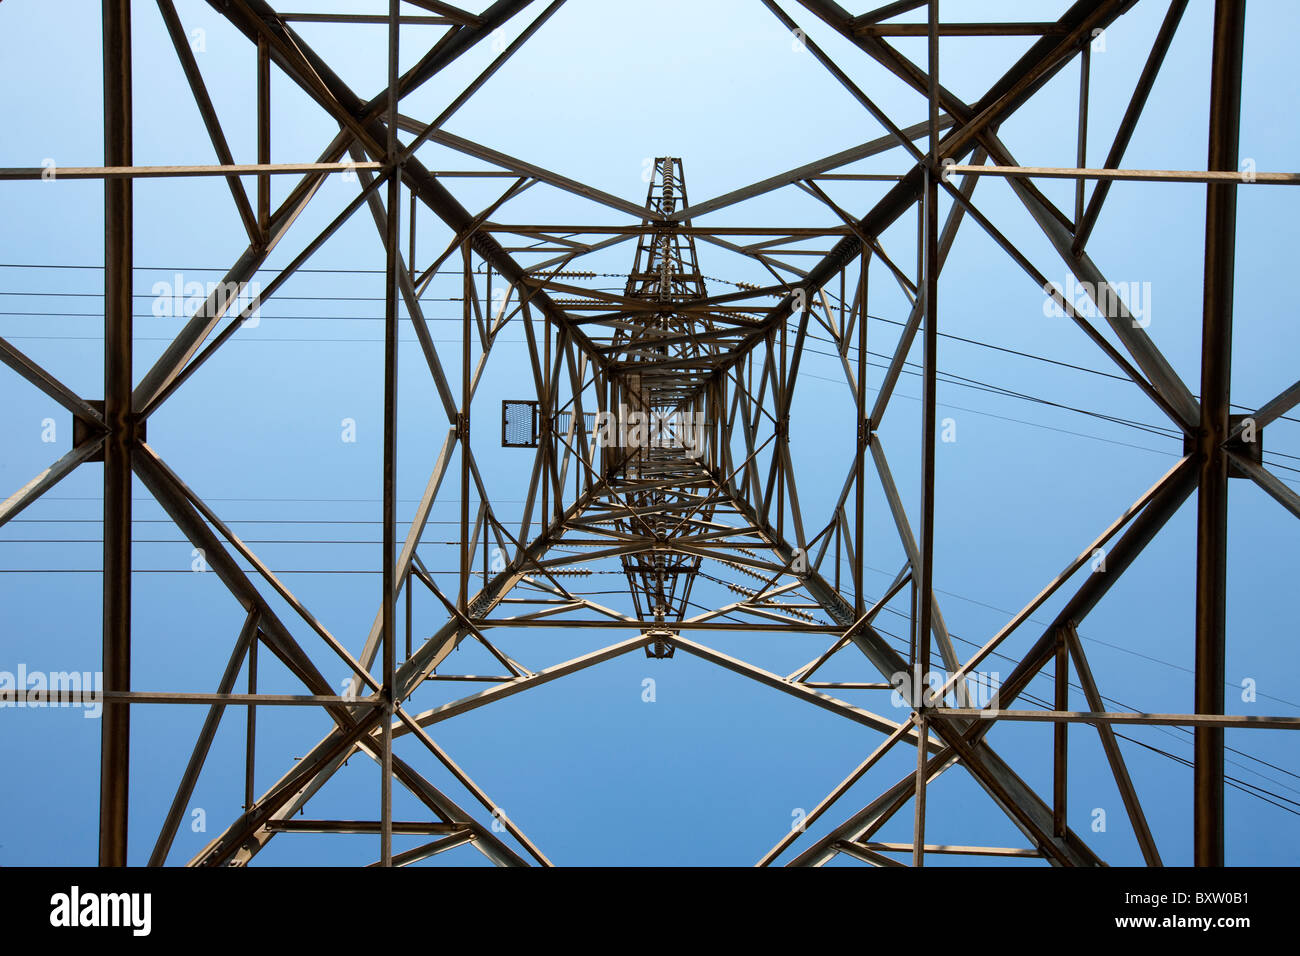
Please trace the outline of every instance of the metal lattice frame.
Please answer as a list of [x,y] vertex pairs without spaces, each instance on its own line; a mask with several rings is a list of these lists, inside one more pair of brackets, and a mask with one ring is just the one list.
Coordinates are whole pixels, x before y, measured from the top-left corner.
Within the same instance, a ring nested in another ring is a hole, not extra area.
[[[1224,716],[1226,514],[1230,467],[1300,517],[1300,498],[1263,466],[1228,409],[1236,191],[1240,185],[1300,183],[1297,174],[1237,172],[1244,0],[1216,0],[1207,171],[1128,171],[1119,167],[1187,3],[1172,0],[1102,169],[1069,169],[1022,168],[998,138],[997,129],[1067,65],[1083,60],[1079,127],[1087,128],[1089,42],[1135,5],[1135,0],[1079,0],[1055,23],[943,23],[937,0],[903,0],[855,17],[826,0],[798,4],[929,101],[927,118],[902,129],[772,0],[762,2],[888,133],[877,140],[702,203],[687,202],[681,161],[657,159],[646,204],[638,205],[443,131],[442,126],[564,3],[550,2],[432,122],[401,114],[402,100],[531,5],[527,0],[497,0],[477,15],[435,0],[411,0],[428,15],[412,19],[392,0],[388,18],[333,14],[334,21],[388,22],[388,88],[368,100],[358,96],[265,0],[211,2],[259,52],[259,163],[235,165],[172,0],[156,0],[221,165],[137,168],[132,153],[130,2],[103,0],[105,168],[59,170],[60,179],[102,178],[105,192],[105,368],[103,404],[86,402],[3,339],[0,358],[71,412],[78,424],[77,446],[0,506],[3,525],[87,459],[104,460],[104,677],[100,864],[126,864],[129,718],[133,704],[206,702],[209,712],[149,860],[162,865],[226,709],[249,708],[247,807],[190,862],[195,865],[244,865],[282,831],[379,833],[382,865],[411,863],[469,842],[499,865],[549,862],[431,736],[436,723],[630,652],[691,654],[880,732],[884,741],[808,815],[810,825],[899,743],[917,747],[917,769],[792,858],[816,866],[841,853],[878,866],[936,851],[1040,858],[1057,865],[1095,865],[1102,861],[1065,823],[1067,731],[1080,723],[1096,727],[1146,862],[1162,862],[1114,734],[1125,723],[1195,727],[1195,862],[1223,863],[1223,729],[1300,727],[1297,718]],[[1041,288],[1047,279],[972,201],[980,177],[1005,177],[1071,274],[1092,288],[1119,349],[1062,295],[1057,305],[1186,437],[1186,454],[974,654],[963,659],[948,634],[933,587],[938,275],[961,225],[970,220]],[[362,205],[368,206],[387,254],[382,602],[359,654],[329,632],[144,439],[144,422]],[[132,180],[144,176],[224,176],[249,239],[225,280],[243,287],[265,264],[329,174],[356,173],[361,192],[239,315],[210,299],[138,380],[132,371]],[[1175,715],[1106,712],[1075,628],[1193,492],[1197,497],[1195,712]],[[1207,200],[1201,400],[1195,399],[1087,255],[1088,240],[1113,180],[1206,183]],[[136,474],[248,613],[215,694],[170,694],[131,690],[131,476]],[[513,533],[498,519],[469,445],[472,401],[496,336],[510,322],[524,327],[540,429],[522,525]],[[811,534],[799,507],[787,426],[806,336],[814,323],[834,339],[858,422],[854,460],[827,526]],[[447,415],[446,437],[405,541],[396,540],[396,367],[400,297]],[[926,786],[960,764],[1027,837],[1027,848],[927,846]],[[884,682],[938,658],[953,676],[936,695],[907,689],[913,712],[901,724],[830,696],[814,672],[852,645]],[[924,353],[919,531],[914,534],[877,431],[917,335]],[[261,796],[254,791],[252,707],[295,704],[321,707],[334,727]],[[312,164],[269,163],[271,68],[295,82],[341,129]],[[936,70],[941,36],[1032,35],[1030,49],[972,104],[943,88]],[[965,680],[1104,546],[1109,574],[1088,576],[1002,684],[995,706],[963,708]],[[827,651],[792,675],[776,675],[699,643],[705,631],[739,629],[827,633]],[[631,631],[617,644],[534,672],[491,644],[492,629],[546,625]],[[704,440],[629,451],[607,448],[589,429],[592,408],[701,413]],[[914,306],[873,404],[867,400],[865,302],[871,265],[903,287]],[[348,757],[360,751],[384,768],[378,820],[294,820]],[[482,642],[507,673],[484,691],[419,713],[407,700],[462,641]],[[416,554],[426,523],[459,449],[460,574],[456,594],[444,594]],[[869,606],[863,588],[864,488],[878,479],[908,558],[888,592]],[[1041,797],[985,741],[990,729],[1009,719],[1053,722],[1054,793]],[[458,262],[464,276],[459,395],[449,384],[420,301],[439,266]],[[790,186],[816,197],[842,221],[833,227],[715,227],[716,212]],[[621,225],[499,223],[497,211],[534,184],[545,184],[627,217]],[[489,207],[472,213],[416,154],[428,142],[481,159],[509,184]],[[453,231],[454,239],[424,272],[400,253],[401,189]],[[562,578],[572,564],[608,558],[621,561],[638,611],[631,616],[598,604]],[[487,828],[393,752],[397,737],[414,736],[502,826]],[[710,292],[697,265],[697,244],[748,257],[772,274],[771,285]],[[422,586],[439,598],[447,622],[397,663],[399,598]],[[686,596],[705,559],[752,576],[731,604],[689,617]],[[637,248],[623,295],[581,285],[583,257],[633,240]],[[305,685],[305,697],[234,692],[245,662],[254,676],[261,645]],[[892,181],[883,198],[860,216],[839,207],[818,183],[825,176]],[[909,588],[916,618],[906,659],[873,626],[879,609]],[[919,274],[911,277],[882,248],[880,235],[912,210],[918,212]],[[405,74],[396,66],[401,25],[415,19],[447,29]],[[1029,680],[1054,666],[1055,710],[1013,709]],[[338,696],[301,641],[346,662],[353,691]],[[872,837],[911,800],[915,812],[912,844],[877,843]],[[428,823],[393,823],[394,779],[429,809]],[[474,594],[475,556],[491,540],[511,559]],[[1073,215],[1058,208],[1034,184],[1046,176],[1077,183]],[[834,174],[834,170],[875,155],[898,157],[897,176]],[[1252,416],[1256,432],[1300,402],[1300,381]],[[928,62],[913,63],[890,42],[896,36],[928,37]],[[483,273],[509,287],[495,314],[479,298]],[[270,175],[299,176],[286,201],[271,208]],[[302,618],[292,626],[272,609],[259,587],[270,587]],[[393,832],[429,834],[423,847],[394,855]],[[1071,663],[1091,710],[1068,711]],[[524,586],[535,609],[507,615],[503,600]],[[760,862],[773,863],[802,835],[792,830]],[[2,170],[0,179],[40,179],[42,170]],[[927,10],[927,24],[889,22],[912,10]],[[787,261],[819,244],[810,269]],[[256,195],[247,194],[240,175],[257,175]],[[833,548],[834,582],[821,568]]]

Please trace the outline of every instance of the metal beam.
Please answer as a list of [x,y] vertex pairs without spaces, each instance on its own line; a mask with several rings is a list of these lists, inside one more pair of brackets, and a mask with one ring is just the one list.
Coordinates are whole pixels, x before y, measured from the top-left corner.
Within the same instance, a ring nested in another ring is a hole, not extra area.
[[[129,691],[131,687],[132,450],[135,439],[131,402],[133,336],[132,305],[133,255],[133,183],[127,178],[104,182],[104,373],[106,438],[104,443],[103,494],[103,686],[106,691]],[[105,165],[128,166],[132,163],[132,80],[131,13],[129,0],[102,0],[104,135]],[[99,865],[127,866],[130,751],[130,705],[110,702],[103,710],[101,736]]]
[[[1223,446],[1229,432],[1231,361],[1237,195],[1235,185],[1220,183],[1206,187],[1206,226],[1199,432],[1197,436],[1198,484],[1196,583],[1195,713],[1214,716],[1224,712],[1228,511],[1228,456]],[[1237,171],[1240,128],[1242,65],[1246,0],[1216,0],[1211,75],[1208,169]],[[1222,866],[1224,862],[1224,765],[1222,729],[1199,725],[1194,732],[1194,858],[1197,866]]]

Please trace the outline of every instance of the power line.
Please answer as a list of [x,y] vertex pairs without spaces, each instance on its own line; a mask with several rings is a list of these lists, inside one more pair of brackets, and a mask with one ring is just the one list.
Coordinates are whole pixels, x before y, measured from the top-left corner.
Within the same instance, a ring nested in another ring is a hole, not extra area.
[[[1293,804],[1300,809],[1300,803],[1275,792],[1259,787],[1236,778],[1225,775],[1225,782],[1229,782],[1238,789],[1248,794],[1294,814],[1300,815],[1300,810],[1295,810],[1275,802],[1270,797]],[[1192,763],[1186,759],[1118,733],[1115,736],[1121,736],[1150,750],[1190,767]],[[1026,692],[1022,691],[1019,696],[1032,703],[1049,710],[1056,709],[1051,703]],[[901,637],[881,628],[876,629],[890,638],[903,649],[909,649],[911,644]],[[1287,789],[1294,789],[1254,771],[1248,771]],[[1103,699],[1120,706],[1127,706],[1104,695]],[[1252,755],[1234,750],[1233,752],[1238,753],[1250,759],[1258,759]],[[995,656],[1001,657],[1014,663],[1019,663],[1003,655],[995,652]],[[1071,682],[1070,686],[1076,690],[1083,690],[1080,686]],[[959,638],[955,635],[951,635],[953,638],[969,644],[973,643]],[[1035,676],[1035,680],[1044,676],[1040,673]],[[1284,771],[1293,776],[1289,771]],[[1261,760],[1260,763],[1268,763]]]

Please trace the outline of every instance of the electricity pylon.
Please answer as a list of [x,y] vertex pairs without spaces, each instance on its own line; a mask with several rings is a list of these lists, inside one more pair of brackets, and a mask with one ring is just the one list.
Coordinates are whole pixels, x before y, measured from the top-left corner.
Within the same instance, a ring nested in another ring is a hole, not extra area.
[[[1194,733],[1192,858],[1201,865],[1224,862],[1224,730],[1300,729],[1296,717],[1229,715],[1224,702],[1230,481],[1251,482],[1296,517],[1300,497],[1271,470],[1262,436],[1300,401],[1300,382],[1243,416],[1230,411],[1237,190],[1300,183],[1297,173],[1242,170],[1239,153],[1245,0],[1216,0],[1209,60],[1209,150],[1175,170],[1126,170],[1121,164],[1188,5],[1182,0],[1075,0],[1054,22],[947,23],[935,3],[890,4],[857,17],[823,0],[799,0],[829,34],[882,69],[882,80],[926,99],[926,115],[901,126],[775,1],[753,6],[792,32],[794,50],[817,61],[879,128],[874,139],[694,204],[678,158],[652,159],[646,202],[640,204],[450,132],[443,125],[554,18],[562,3],[546,4],[507,44],[492,41],[533,3],[497,0],[477,13],[427,0],[421,25],[445,28],[403,73],[404,18],[396,1],[388,11],[387,80],[357,92],[267,0],[210,5],[257,53],[257,163],[236,163],[187,31],[171,0],[156,3],[218,163],[186,166],[134,165],[130,0],[104,0],[104,166],[0,170],[0,180],[104,181],[104,369],[102,397],[81,396],[12,343],[0,338],[0,359],[73,417],[71,449],[0,504],[2,527],[79,466],[103,462],[101,864],[128,863],[132,711],[142,705],[206,705],[206,717],[152,844],[149,863],[166,863],[223,719],[245,713],[244,803],[190,863],[243,866],[281,833],[377,833],[380,864],[410,864],[468,844],[501,865],[551,861],[435,740],[439,723],[626,654],[692,655],[860,725],[875,735],[861,763],[807,815],[837,821],[816,840],[791,830],[761,860],[816,865],[841,855],[877,866],[947,852],[1093,866],[1101,859],[1069,825],[1069,733],[1095,730],[1144,861],[1164,862],[1115,729],[1154,722]],[[979,227],[1007,275],[1042,290],[1064,325],[1170,427],[1177,462],[1093,536],[1007,623],[963,655],[943,616],[935,580],[935,458],[941,271],[959,232]],[[147,439],[147,419],[214,370],[205,364],[363,206],[375,223],[384,257],[382,539],[379,608],[365,637],[336,636]],[[1077,628],[1195,493],[1195,696],[1186,714],[1110,713]],[[1094,231],[1115,180],[1201,185],[1206,201],[1199,388],[1183,380],[1094,260]],[[132,688],[132,483],[136,477],[206,561],[245,616],[212,694]],[[145,370],[133,367],[134,178],[209,177],[230,191],[241,232],[229,271]],[[476,456],[471,411],[499,333],[523,329],[527,396],[502,408],[502,442],[534,450],[520,522],[508,521]],[[848,425],[813,473],[834,503],[815,524],[800,501],[791,413],[810,336],[828,340],[844,372]],[[434,389],[442,442],[404,538],[399,541],[396,491],[399,324],[408,320]],[[1136,8],[1161,12],[1159,29],[1140,37],[1144,61],[1101,168],[1087,165],[1092,50]],[[959,768],[1026,839],[1018,848],[926,843],[927,788]],[[1050,169],[1018,162],[1008,122],[1074,65],[1080,69],[1076,166]],[[257,781],[258,707],[316,707],[327,729],[268,788]],[[298,163],[271,163],[273,74],[300,90],[339,133]],[[899,488],[879,430],[917,342],[922,393],[917,486]],[[939,48],[949,38],[1020,37],[1025,47],[966,101],[939,82]],[[733,630],[817,637],[821,653],[791,674],[780,675],[709,647],[708,634]],[[348,819],[304,819],[303,812],[357,754],[381,766],[378,810]],[[1015,720],[1051,723],[1051,795],[1040,795],[988,739]],[[575,658],[531,667],[502,650],[497,633],[550,628],[619,637]],[[904,558],[888,587],[871,595],[863,582],[868,484],[882,496]],[[868,289],[873,273],[897,285],[908,303],[883,374],[868,381]],[[428,288],[451,270],[460,288],[459,361],[439,351],[426,315]],[[491,48],[491,60],[469,85],[423,119],[402,111],[467,53]],[[813,199],[817,217],[720,226],[717,214],[783,190]],[[447,484],[455,488],[459,530],[452,572],[425,565],[431,509]],[[422,707],[428,688],[485,676],[456,673],[449,655],[475,644],[502,670],[485,690]],[[976,185],[994,177],[1047,240],[1025,251],[1009,240]],[[1056,598],[1060,608],[995,687],[980,687],[982,667]],[[886,754],[915,747],[916,767],[847,816],[836,807],[858,781],[877,782]],[[515,198],[535,186],[579,214],[552,222],[509,222]],[[620,294],[598,287],[588,266],[629,239],[637,246]],[[259,652],[271,654],[305,694],[258,693]],[[353,187],[318,232],[306,236],[304,210],[328,202],[330,176]],[[599,571],[628,581],[627,601],[601,601],[583,582]],[[1065,296],[1034,260],[1045,254],[1095,301]],[[908,634],[892,642],[876,622],[891,602],[907,607]],[[1054,683],[1049,710],[1016,708],[1037,677]],[[393,820],[393,784],[414,795],[424,819]],[[411,621],[414,590],[438,602],[436,630]],[[911,841],[883,843],[879,831],[911,805]],[[507,186],[488,206],[458,195],[464,180]],[[1035,184],[1061,178],[1075,184],[1072,215]],[[450,238],[416,262],[419,217]],[[416,769],[415,758],[433,760],[455,780],[457,799]],[[863,672],[851,683],[815,679],[832,657]],[[891,245],[915,217],[916,270]],[[910,60],[895,38],[924,36],[927,56]],[[442,150],[470,158],[475,169],[441,169]],[[419,846],[394,854],[393,834],[429,836]],[[343,31],[374,16],[337,14],[324,21]],[[833,695],[848,690],[870,693],[874,709]],[[294,183],[273,205],[272,176]],[[409,646],[398,661],[402,601]],[[923,7],[925,24],[894,17]],[[245,305],[255,277],[274,273]],[[325,675],[347,668],[347,690]]]

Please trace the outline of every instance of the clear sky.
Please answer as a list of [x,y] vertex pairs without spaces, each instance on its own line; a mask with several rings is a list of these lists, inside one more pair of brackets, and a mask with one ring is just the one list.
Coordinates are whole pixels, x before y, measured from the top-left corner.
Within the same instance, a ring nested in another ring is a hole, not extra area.
[[[880,742],[879,734],[686,655],[654,662],[636,653],[435,726],[434,737],[556,864],[752,864]],[[940,281],[940,417],[953,419],[957,441],[938,445],[935,588],[960,653],[984,642],[1180,457],[1182,444],[1159,411],[1069,322],[1044,315],[1042,291],[974,224],[963,224]],[[378,608],[384,255],[377,230],[363,209],[149,421],[150,446],[242,535],[336,637],[358,653]],[[641,203],[645,157],[681,156],[694,202],[881,136],[882,130],[757,0],[570,1],[446,126],[450,132]],[[0,333],[87,399],[102,397],[102,186],[58,181],[0,183]],[[0,531],[0,671],[100,669],[101,467],[85,465]],[[9,2],[0,6],[0,87],[5,89],[0,167],[103,163],[98,4]],[[1111,710],[1192,711],[1195,507],[1190,500],[1079,629]],[[1251,482],[1231,482],[1226,707],[1232,713],[1300,715],[1293,587],[1300,525]],[[91,864],[96,860],[99,724],[76,710],[0,710],[0,864]],[[213,573],[193,573],[191,546],[137,480],[132,684],[138,689],[214,691],[244,613]],[[1194,393],[1198,389],[1205,187],[1116,183],[1088,248],[1107,277],[1146,289],[1150,336]],[[1240,188],[1233,364],[1234,411],[1253,410],[1295,381],[1300,342],[1289,293],[1300,193],[1282,186]],[[135,187],[135,368],[138,381],[183,322],[153,313],[155,282],[218,279],[247,241],[223,180],[140,180]],[[1256,793],[1227,789],[1228,863],[1295,865],[1300,834],[1300,763],[1285,731],[1229,732],[1228,774]],[[1192,0],[1124,162],[1127,168],[1205,168],[1212,2]],[[1284,0],[1257,0],[1248,7],[1241,150],[1262,172],[1300,169],[1293,44],[1300,9]],[[791,448],[808,527],[825,526],[853,458],[852,401],[832,345],[810,340],[792,412]],[[136,164],[216,162],[155,4],[134,3]],[[145,862],[203,719],[204,708],[137,706],[132,717],[131,862]],[[1177,728],[1126,728],[1123,750],[1166,863],[1191,863],[1191,735]],[[532,463],[530,452],[499,448],[499,400],[534,397],[518,322],[497,340],[475,403],[472,444],[496,509],[517,523]],[[176,0],[186,30],[203,30],[198,60],[237,162],[256,159],[255,56],[250,44],[204,2]],[[0,370],[0,497],[7,496],[71,447],[71,419],[58,405],[7,369]],[[1142,0],[1112,28],[1093,60],[1088,165],[1101,165],[1168,3]],[[398,535],[404,534],[446,431],[445,417],[408,321],[402,325]],[[1142,862],[1095,731],[1072,730],[1070,824],[1110,864]],[[998,131],[1021,165],[1074,165],[1078,66],[1072,63]],[[189,808],[205,811],[206,833],[183,824],[169,861],[185,862],[239,814],[243,793],[243,715],[228,711]],[[931,842],[1019,846],[1024,839],[964,771],[945,774],[929,793]],[[303,23],[299,33],[363,98],[385,86],[385,28]],[[258,709],[257,789],[260,794],[326,733],[329,718],[301,707]],[[273,162],[315,161],[338,127],[280,73],[273,74]],[[900,126],[924,119],[923,101],[792,2],[784,6]],[[940,76],[954,93],[972,102],[1024,52],[1029,38],[945,39]],[[919,502],[919,378],[904,374],[879,433],[915,527]],[[975,202],[1047,277],[1064,284],[1069,273],[1008,186],[989,177],[974,191]],[[825,637],[711,633],[706,643],[784,676],[826,649]],[[876,389],[909,307],[900,289],[877,264],[871,271],[868,386]],[[258,863],[366,863],[378,857],[375,837],[282,835],[258,857]],[[495,214],[500,222],[617,223],[621,214],[539,184]],[[877,481],[867,478],[866,594],[878,598],[905,560]],[[377,816],[378,767],[357,756],[307,808],[311,818]],[[988,740],[1041,795],[1051,797],[1050,726],[1000,724]],[[829,210],[793,188],[715,214],[719,225],[832,225]],[[553,629],[502,633],[499,646],[535,671],[599,647],[602,633]],[[259,275],[263,286],[356,195],[357,185],[331,176]],[[440,583],[453,587],[459,508],[458,459],[435,507],[419,553]],[[423,301],[454,390],[459,391],[460,278],[437,277]],[[490,61],[483,45],[401,104],[402,113],[427,121]],[[1056,19],[1068,4],[944,0],[944,20]],[[899,749],[855,786],[822,823],[838,823],[914,767],[914,751]],[[1268,427],[1264,447],[1274,474],[1300,488],[1300,431],[1293,416]],[[769,277],[753,262],[701,244],[701,265],[713,292]],[[1062,605],[1058,597],[1038,612],[985,668],[1006,675]],[[418,216],[416,262],[424,269],[451,235],[427,209]],[[842,207],[862,216],[887,187],[858,181],[825,187]],[[880,241],[906,270],[915,264],[915,216],[906,214]],[[473,800],[408,739],[398,749],[464,807]],[[348,670],[295,618],[294,633],[333,682]],[[448,184],[471,212],[486,206],[508,180]],[[867,663],[845,651],[821,674],[825,680],[875,680]],[[264,653],[260,690],[300,694],[302,688]],[[302,0],[297,11],[384,12],[384,2]],[[428,593],[416,597],[416,637],[433,634],[445,615]],[[404,28],[404,68],[435,42],[441,28]],[[430,169],[477,169],[483,164],[436,146],[420,153]],[[448,662],[462,673],[497,673],[488,655],[467,645]],[[844,691],[844,698],[897,720],[907,715],[879,692]],[[912,161],[896,149],[851,171],[905,173]],[[416,710],[474,691],[436,683],[416,694]],[[625,274],[633,251],[625,243],[586,268]],[[878,620],[882,633],[905,636],[907,605],[895,601]],[[911,840],[910,807],[880,833],[883,840]],[[1072,211],[1072,185],[1045,181],[1043,192]],[[421,807],[398,787],[396,819],[417,819]],[[430,861],[436,865],[486,862],[463,848]],[[587,578],[594,592],[619,590],[618,573]],[[712,607],[730,592],[706,583],[695,600]],[[924,40],[897,40],[899,50],[923,63]],[[536,2],[505,31],[510,38],[543,6]],[[1050,669],[1028,692],[1050,700]],[[296,179],[275,177],[276,204]],[[342,441],[343,420],[356,422],[356,442]],[[656,680],[655,702],[643,701],[644,678]]]

